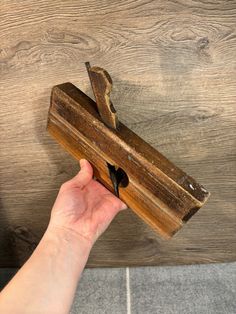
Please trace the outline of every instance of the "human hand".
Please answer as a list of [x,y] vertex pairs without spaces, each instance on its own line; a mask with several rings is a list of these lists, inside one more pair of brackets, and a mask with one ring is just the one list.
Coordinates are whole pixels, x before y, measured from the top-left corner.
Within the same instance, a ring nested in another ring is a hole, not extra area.
[[79,237],[88,240],[92,247],[92,245],[97,239],[106,229],[112,220],[120,210],[127,208],[127,206],[119,199],[98,182],[93,179],[93,171],[92,167],[88,161],[84,159],[80,159],[80,165],[81,169],[76,176],[62,185],[59,192],[51,213],[51,217],[49,225],[50,228],[62,229],[73,233]]
[[[62,185],[59,192],[51,213],[51,218],[47,230],[32,255],[0,295],[0,313],[69,313],[78,281],[86,264],[92,245],[107,227],[117,213],[127,206],[98,182],[92,179],[93,174],[93,170],[88,161],[82,159],[80,162],[81,170],[75,177]],[[46,278],[46,280],[41,280],[41,278]]]

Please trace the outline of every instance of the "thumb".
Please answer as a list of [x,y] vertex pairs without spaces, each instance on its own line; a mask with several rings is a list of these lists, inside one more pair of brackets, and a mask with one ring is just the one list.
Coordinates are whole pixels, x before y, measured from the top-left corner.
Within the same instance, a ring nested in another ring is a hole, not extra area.
[[88,184],[91,180],[93,176],[93,169],[90,163],[85,159],[81,159],[80,162],[80,170],[77,175],[73,178],[71,179],[71,183],[72,185],[77,187],[82,188]]

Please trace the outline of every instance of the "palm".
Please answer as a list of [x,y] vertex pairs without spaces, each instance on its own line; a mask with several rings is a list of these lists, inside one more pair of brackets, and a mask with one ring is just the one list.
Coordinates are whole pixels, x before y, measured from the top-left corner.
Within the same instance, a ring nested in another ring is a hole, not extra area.
[[60,227],[67,228],[79,234],[93,242],[97,239],[100,234],[106,229],[114,217],[121,209],[126,207],[124,203],[123,203],[109,191],[98,182],[92,179],[92,166],[86,161],[81,168],[81,170],[77,176],[63,185],[58,195],[52,211],[52,223]]

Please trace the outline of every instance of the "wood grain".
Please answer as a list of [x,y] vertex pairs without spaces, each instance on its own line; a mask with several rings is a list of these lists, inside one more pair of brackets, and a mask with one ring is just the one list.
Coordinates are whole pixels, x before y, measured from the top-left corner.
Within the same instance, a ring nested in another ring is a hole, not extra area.
[[110,99],[110,94],[112,90],[112,80],[109,74],[106,70],[96,66],[91,67],[89,62],[86,62],[86,66],[88,74],[92,88],[96,104],[96,106],[103,121],[109,128],[117,129],[119,125],[119,121],[117,116],[116,111]]
[[88,261],[88,266],[164,265],[236,261],[236,241],[235,237],[236,221],[236,129],[235,125],[236,113],[235,99],[236,95],[236,5],[234,1],[99,1],[23,1],[6,1],[1,2],[0,19],[0,81],[1,117],[0,184],[1,201],[0,220],[0,265],[10,267],[22,264],[41,237],[47,225],[51,208],[61,183],[68,179],[78,171],[78,164],[50,138],[46,131],[46,123],[51,87],[69,80],[92,97],[84,62],[88,60],[107,69],[113,78],[112,101],[122,122],[209,189],[212,195],[207,204],[191,220],[170,242],[163,241],[147,226],[129,210],[118,215],[107,231],[95,245]]
[[53,87],[48,118],[47,129],[52,136],[78,161],[84,157],[93,165],[95,177],[106,187],[114,193],[114,188],[110,175],[108,164],[121,169],[126,174],[127,184],[119,189],[120,199],[128,206],[158,233],[163,237],[167,239],[173,236],[198,210],[205,203],[209,196],[209,192],[202,186],[171,162],[159,152],[121,123],[118,129],[111,128],[106,125],[96,103],[73,84],[67,82]]

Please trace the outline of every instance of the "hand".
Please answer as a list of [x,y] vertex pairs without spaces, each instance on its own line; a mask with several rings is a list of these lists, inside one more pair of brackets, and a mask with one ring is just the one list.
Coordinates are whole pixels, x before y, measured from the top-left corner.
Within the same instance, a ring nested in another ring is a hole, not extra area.
[[120,210],[127,208],[127,206],[119,199],[98,182],[93,179],[93,171],[92,167],[88,161],[84,159],[80,159],[80,165],[81,169],[76,176],[62,185],[52,210],[49,228],[60,228],[73,233],[88,240],[92,246],[98,237],[104,232],[112,220]]
[[[92,167],[87,160],[80,160],[81,170],[75,177],[62,185],[52,210],[50,222],[48,228],[37,247],[32,255],[7,286],[0,295],[0,313],[69,313],[78,281],[87,261],[91,247],[95,241],[107,227],[117,213],[127,206],[98,182],[92,179],[93,173]],[[47,280],[40,280],[45,277]]]

